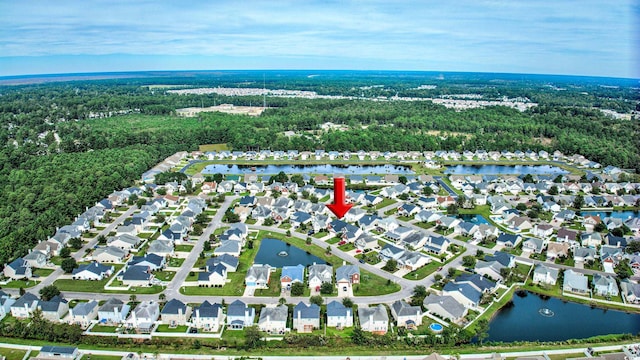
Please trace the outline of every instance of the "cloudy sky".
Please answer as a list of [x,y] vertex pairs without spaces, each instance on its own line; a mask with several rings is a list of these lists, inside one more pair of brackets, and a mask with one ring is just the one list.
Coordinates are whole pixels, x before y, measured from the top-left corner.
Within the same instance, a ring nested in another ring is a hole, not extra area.
[[588,75],[640,78],[640,0],[542,0],[530,1],[508,0],[463,0],[459,1],[401,0],[256,1],[220,0],[213,1],[115,0],[102,1],[94,0],[0,0],[0,75],[146,70],[287,69],[320,69],[464,71]]

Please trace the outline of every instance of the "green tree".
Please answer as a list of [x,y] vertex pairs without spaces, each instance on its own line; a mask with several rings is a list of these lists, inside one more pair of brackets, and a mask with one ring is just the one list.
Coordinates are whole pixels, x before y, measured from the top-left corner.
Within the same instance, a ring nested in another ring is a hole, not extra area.
[[82,248],[83,244],[83,243],[81,239],[82,238],[77,237],[69,239],[68,243],[71,248],[75,250],[78,250]]
[[203,226],[200,224],[194,224],[193,227],[192,233],[195,237],[196,236],[202,235],[203,231]]
[[328,295],[333,293],[333,291],[334,287],[333,287],[332,283],[327,282],[323,282],[320,288],[320,293],[323,294]]
[[62,260],[61,265],[62,270],[66,273],[71,273],[77,266],[76,260],[71,257],[69,257]]
[[275,222],[272,217],[271,219],[270,217],[268,218],[267,218],[263,221],[263,225],[266,226],[270,226],[274,225]]
[[245,347],[248,349],[253,349],[261,347],[263,344],[262,338],[262,334],[258,327],[254,325],[254,326],[245,327],[244,330]]
[[476,333],[476,339],[477,337],[479,343],[482,345],[484,339],[488,338],[489,324],[487,319],[481,319],[477,321],[475,329]]
[[386,271],[393,272],[396,270],[397,266],[397,261],[394,259],[389,259],[386,263],[382,268],[382,269]]
[[211,242],[209,241],[205,241],[203,244],[203,251],[210,251],[211,249]]
[[315,296],[311,296],[309,300],[311,304],[315,304],[319,306],[320,306],[324,303],[324,299],[322,296],[318,295],[313,295]]
[[195,219],[195,223],[198,224],[203,225],[208,223],[209,222],[209,218],[207,214],[203,212],[199,214],[198,214]]
[[42,300],[47,301],[51,300],[54,297],[60,295],[60,290],[54,285],[49,285],[44,287],[39,291],[40,297],[41,295]]
[[294,282],[291,286],[291,290],[290,288],[291,294],[293,296],[302,296],[304,292],[305,286],[300,282]]
[[426,287],[423,285],[416,285],[413,290],[413,296],[415,297],[422,298],[426,297],[428,293]]
[[107,238],[103,235],[99,235],[97,238],[98,244],[103,245],[105,245],[107,242]]
[[360,327],[355,327],[351,335],[351,340],[353,344],[358,345],[365,345],[367,342],[367,336],[364,332]]
[[516,209],[520,211],[526,211],[527,209],[527,207],[525,203],[519,203],[516,205]]
[[354,306],[353,300],[348,297],[344,297],[346,298],[343,298],[342,303],[345,307],[350,308]]
[[434,191],[433,190],[430,186],[424,186],[422,189],[422,194],[426,195],[427,196],[433,195]]
[[548,193],[550,195],[558,195],[559,192],[558,187],[557,185],[553,185],[549,188]]
[[399,181],[401,184],[405,184],[406,185],[408,181],[407,177],[403,175],[402,175],[400,176],[399,177]]
[[463,260],[462,263],[465,268],[474,268],[476,263],[476,258],[472,255],[467,255],[469,256],[464,256],[462,260]]
[[573,208],[579,210],[583,207],[585,203],[584,196],[580,195],[576,195],[573,202]]
[[67,258],[71,256],[71,249],[65,246],[60,251],[60,256],[63,258]]
[[447,214],[451,215],[455,215],[459,213],[459,206],[456,204],[450,204],[446,209]]

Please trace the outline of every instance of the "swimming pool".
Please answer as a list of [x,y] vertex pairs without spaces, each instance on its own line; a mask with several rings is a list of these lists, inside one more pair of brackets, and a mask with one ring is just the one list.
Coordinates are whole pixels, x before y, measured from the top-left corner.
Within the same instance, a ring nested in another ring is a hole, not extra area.
[[429,327],[432,331],[437,332],[441,332],[443,330],[443,326],[441,324],[435,323],[433,323],[429,325]]

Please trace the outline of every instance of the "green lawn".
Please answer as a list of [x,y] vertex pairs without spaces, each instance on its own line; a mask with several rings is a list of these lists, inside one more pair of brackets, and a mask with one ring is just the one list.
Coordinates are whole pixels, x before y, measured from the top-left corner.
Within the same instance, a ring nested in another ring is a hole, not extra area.
[[99,332],[112,333],[116,333],[117,326],[112,326],[98,325],[94,325],[91,330],[93,332]]
[[189,327],[185,325],[181,325],[174,328],[170,328],[168,324],[162,324],[157,327],[156,331],[159,332],[180,333],[186,333]]
[[181,267],[185,260],[184,258],[171,258],[168,263],[168,266],[171,267]]
[[403,277],[410,280],[420,280],[425,278],[437,270],[440,266],[444,265],[441,263],[436,261],[432,261],[424,266],[416,270],[406,274]]
[[194,245],[186,244],[179,244],[181,245],[176,245],[174,250],[177,252],[191,252],[192,248],[193,250]]
[[120,356],[112,356],[106,355],[92,354],[88,354],[82,357],[82,358],[86,360],[120,360],[123,358]]
[[268,289],[256,289],[254,293],[255,296],[274,297],[280,297],[281,293],[281,285],[280,280],[282,269],[278,268],[275,272],[271,273]]
[[[99,293],[106,292],[104,287],[110,278],[105,279],[96,281],[94,280],[84,280],[62,279],[57,279],[53,284],[58,287],[59,290],[64,291],[89,292],[94,292]],[[114,277],[123,266],[123,264],[114,264]]]
[[347,252],[355,249],[355,245],[352,243],[346,243],[338,247],[339,249],[344,252]]
[[400,286],[393,282],[388,283],[386,279],[373,274],[365,270],[361,270],[361,277],[360,284],[354,285],[354,296],[369,296],[382,295],[396,292],[400,290]]
[[326,243],[332,245],[337,244],[340,240],[341,242],[341,239],[337,237],[332,237],[334,238],[331,238],[327,240],[326,239]]
[[375,209],[380,209],[395,203],[396,202],[392,199],[388,198],[383,198],[383,201],[376,205],[375,204]]
[[36,269],[32,269],[32,273],[34,276],[36,275],[40,277],[46,277],[50,275],[50,274],[54,272],[54,270],[52,269],[38,268],[34,268]]
[[156,278],[162,281],[171,281],[175,275],[177,273],[173,271],[157,271],[153,273],[155,277]]
[[22,360],[26,354],[26,350],[22,350],[6,348],[0,348],[0,355],[4,356],[7,360]]
[[32,280],[11,280],[13,281],[9,281],[6,285],[3,285],[3,287],[8,288],[29,288],[34,286],[38,284],[39,282],[40,281]]

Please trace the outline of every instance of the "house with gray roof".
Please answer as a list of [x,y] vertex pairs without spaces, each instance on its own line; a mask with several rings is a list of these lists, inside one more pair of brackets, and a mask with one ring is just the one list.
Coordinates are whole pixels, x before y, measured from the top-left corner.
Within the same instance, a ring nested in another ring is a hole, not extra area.
[[420,306],[412,306],[407,303],[403,300],[396,300],[391,306],[391,313],[396,321],[396,327],[405,327],[409,329],[414,329],[422,324],[422,318],[423,314]]
[[353,284],[359,284],[360,280],[360,270],[358,266],[354,265],[344,265],[336,269],[336,283],[339,290],[346,291],[350,289]]
[[172,299],[167,302],[163,308],[160,314],[162,323],[170,326],[168,327],[176,327],[182,325],[186,325],[189,320],[191,316],[192,308],[188,305],[176,299]]
[[288,330],[286,325],[288,317],[288,307],[285,305],[279,305],[275,307],[266,307],[261,310],[260,317],[258,322],[258,326],[260,330],[266,332],[270,334],[284,334]]
[[358,316],[360,323],[361,328],[363,331],[370,332],[375,333],[373,334],[383,335],[387,333],[389,324],[389,319],[386,307],[380,304],[375,307],[365,307],[363,306],[358,308]]
[[209,301],[205,300],[202,304],[196,307],[193,312],[191,322],[197,329],[208,332],[218,332],[224,323],[225,319],[225,316],[221,305],[216,303],[210,303]]
[[155,271],[160,270],[164,267],[166,263],[165,258],[156,254],[150,254],[148,253],[142,256],[133,256],[131,260],[127,264],[129,267],[134,266],[144,266],[148,267],[151,271]]
[[489,261],[477,260],[476,264],[474,269],[476,273],[489,278],[497,282],[502,282],[504,279],[501,273],[502,269],[507,268],[498,261]]
[[602,275],[598,273],[594,274],[592,279],[593,289],[596,294],[602,296],[609,296],[614,297],[618,296],[619,290],[615,278],[610,275]]
[[100,247],[94,250],[91,255],[93,260],[102,263],[121,263],[127,255],[125,251],[119,248],[110,246]]
[[559,271],[557,268],[550,267],[544,264],[540,263],[535,266],[533,273],[533,282],[538,283],[551,285],[555,285],[558,279]]
[[253,325],[255,317],[255,309],[246,305],[245,303],[240,300],[236,300],[230,304],[227,309],[227,313],[226,322],[228,330],[240,330],[244,329],[244,327]]
[[16,301],[16,299],[11,298],[9,295],[1,291],[0,292],[0,320],[2,320],[6,315],[11,313],[11,307]]
[[174,242],[171,240],[167,240],[157,239],[149,243],[147,250],[147,254],[153,254],[164,257],[172,256],[174,253]]
[[267,265],[257,264],[253,264],[248,270],[245,277],[245,283],[247,287],[261,288],[265,289],[268,288],[270,276],[272,270],[271,266]]
[[54,346],[42,346],[38,355],[36,359],[74,359],[78,358],[82,356],[78,351],[78,347]]
[[22,296],[15,301],[10,307],[11,314],[14,318],[21,319],[25,319],[30,317],[31,315],[38,307],[39,300],[37,296],[29,292],[25,292]]
[[112,246],[119,248],[128,252],[133,249],[137,249],[137,248],[142,241],[142,239],[136,236],[128,234],[124,234],[112,237],[107,239],[107,245]]
[[340,329],[353,326],[353,312],[351,308],[347,308],[340,302],[334,300],[326,305],[327,325],[329,327],[334,327]]
[[325,264],[313,264],[308,267],[308,280],[309,288],[313,291],[320,291],[321,283],[326,283],[333,284],[333,267]]
[[570,269],[569,269],[564,272],[564,276],[563,291],[567,291],[582,294],[587,294],[589,291],[587,278],[584,274],[576,272]]
[[92,300],[88,302],[82,302],[78,303],[75,307],[69,310],[70,318],[70,323],[78,325],[85,329],[90,325],[92,321],[96,319],[98,315],[98,301]]
[[224,241],[221,241],[221,245],[214,249],[214,256],[220,256],[226,254],[236,257],[240,256],[242,245],[240,241],[232,240],[228,240]]
[[362,234],[355,240],[354,244],[356,248],[362,251],[363,251],[367,249],[375,249],[378,245],[378,240],[374,237],[368,234]]
[[24,260],[28,263],[31,268],[43,267],[47,265],[47,256],[41,252],[39,251],[31,251],[31,252],[23,257]]
[[100,323],[109,324],[119,324],[125,321],[130,310],[130,306],[122,301],[116,298],[109,298],[103,305],[99,307],[98,312],[98,319]]
[[297,330],[298,333],[309,333],[316,329],[320,328],[320,307],[315,304],[310,304],[308,305],[300,301],[293,309],[293,329]]
[[430,295],[424,298],[423,304],[427,312],[452,322],[458,322],[464,318],[469,310],[454,298],[455,297],[449,296]]
[[474,308],[478,307],[483,293],[471,285],[467,283],[462,283],[450,282],[445,285],[443,289],[442,294],[446,296],[450,296],[467,308]]
[[625,279],[620,282],[621,292],[622,296],[624,297],[626,302],[632,304],[640,304],[640,284],[634,283],[628,280],[629,279]]
[[135,265],[133,266],[129,266],[118,274],[117,277],[125,286],[150,286],[152,281],[154,277],[149,267],[142,265]]
[[523,243],[522,247],[523,251],[526,251],[539,254],[544,250],[545,246],[545,241],[541,239],[537,238],[529,237],[523,241]]
[[153,329],[160,315],[159,304],[154,301],[143,301],[137,305],[135,309],[131,313],[130,317],[126,321],[126,326],[130,329],[134,329],[140,333],[150,333]]
[[581,247],[574,250],[574,261],[577,262],[582,262],[595,261],[596,252],[596,248],[589,248]]

